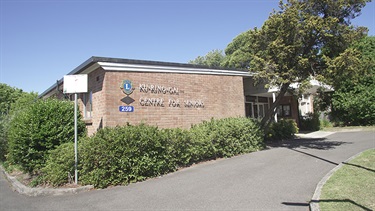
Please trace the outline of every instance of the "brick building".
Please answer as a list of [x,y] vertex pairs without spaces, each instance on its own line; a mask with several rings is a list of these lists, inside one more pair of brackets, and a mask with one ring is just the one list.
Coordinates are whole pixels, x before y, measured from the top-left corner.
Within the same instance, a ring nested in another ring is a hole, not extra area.
[[[260,86],[254,87],[251,74],[247,71],[216,68],[187,64],[134,60],[98,57],[92,57],[67,74],[88,74],[88,92],[79,94],[79,107],[86,123],[89,135],[93,134],[99,129],[103,127],[120,125],[145,123],[163,128],[170,128],[175,127],[188,128],[192,125],[213,118],[235,117],[242,116],[261,118],[269,107],[277,90],[265,90]],[[291,96],[285,96],[278,110],[278,118],[292,118],[298,122],[298,100]],[[64,82],[62,78],[39,96],[45,98],[52,97],[72,99],[72,96],[63,93]]]

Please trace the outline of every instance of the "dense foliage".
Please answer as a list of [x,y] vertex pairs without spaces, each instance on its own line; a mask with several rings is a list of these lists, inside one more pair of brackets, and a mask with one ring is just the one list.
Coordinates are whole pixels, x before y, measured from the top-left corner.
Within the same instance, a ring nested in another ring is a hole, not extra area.
[[105,187],[109,185],[115,185],[126,184],[162,174],[171,170],[176,167],[171,162],[172,157],[168,150],[169,146],[161,131],[157,127],[144,125],[130,126],[111,128],[105,128],[97,132],[93,137],[83,141],[83,145],[81,153],[82,160],[81,165],[82,167],[80,180],[86,184],[93,184],[98,187]]
[[[201,160],[210,159],[214,159],[220,157],[229,157],[238,154],[255,151],[263,147],[263,138],[262,140],[263,133],[260,129],[258,124],[252,120],[247,118],[228,118],[220,120],[215,120],[207,121],[192,127],[190,130],[192,135],[191,139],[197,141],[191,145],[193,148],[198,147],[192,154],[192,162],[196,162],[195,158]],[[196,155],[195,152],[199,152]]]
[[300,127],[298,128],[302,131],[316,131],[320,130],[320,125],[319,112],[315,112],[313,113],[309,113],[305,116],[304,117],[300,117],[299,122]]
[[369,0],[361,0],[355,1],[343,0],[333,1],[311,0],[289,0],[285,1],[280,1],[280,10],[272,13],[260,29],[255,28],[238,36],[230,43],[225,51],[227,56],[225,64],[231,67],[237,67],[248,68],[251,72],[258,73],[254,75],[255,79],[267,82],[267,86],[279,87],[280,91],[275,101],[271,106],[266,115],[262,120],[261,125],[265,126],[269,121],[280,101],[287,91],[292,83],[301,83],[310,80],[311,77],[315,77],[320,80],[326,77],[331,77],[330,66],[335,65],[334,60],[341,54],[346,54],[350,60],[354,60],[356,56],[347,48],[366,34],[367,30],[361,26],[357,28],[351,25],[350,20],[359,15],[361,10]]
[[[92,184],[96,187],[102,188],[112,185],[123,185],[153,177],[174,171],[178,168],[205,160],[231,156],[235,155],[259,150],[264,147],[263,138],[263,134],[257,123],[250,119],[246,118],[228,118],[217,120],[213,119],[209,121],[193,126],[190,130],[174,129],[158,129],[157,127],[145,125],[129,126],[110,128],[105,128],[97,132],[94,136],[84,139],[80,142],[79,153],[80,165],[80,181],[84,184]],[[44,170],[44,174],[54,176],[45,176],[45,181],[54,185],[59,185],[68,182],[68,175],[73,175],[72,163],[72,155],[71,145],[62,145],[57,150],[53,151]]]
[[8,140],[7,136],[10,122],[15,115],[26,107],[34,101],[37,96],[37,93],[30,93],[24,92],[20,89],[11,87],[5,84],[0,83],[0,161],[4,161],[8,152]]
[[43,181],[54,186],[58,186],[73,182],[74,178],[75,170],[75,161],[74,146],[74,142],[68,142],[58,146],[54,149],[49,151],[48,159],[46,160],[45,167],[41,168],[42,178]]
[[[21,167],[25,171],[32,173],[39,170],[45,165],[45,161],[50,150],[54,149],[62,143],[71,142],[74,140],[74,106],[72,102],[66,101],[62,101],[55,99],[49,99],[47,100],[39,100],[29,105],[12,118],[10,122],[8,134],[9,148],[9,154],[8,161]],[[85,133],[85,125],[82,121],[78,121],[79,136],[83,136]]]
[[192,64],[203,65],[211,67],[221,67],[223,62],[225,58],[225,56],[222,50],[213,50],[209,52],[204,56],[199,56],[193,60],[190,60],[188,63]]
[[290,119],[282,119],[277,122],[272,122],[265,132],[266,140],[269,141],[277,141],[293,139],[295,134],[298,133],[299,129],[297,126],[297,124],[294,120]]
[[10,86],[6,84],[0,83],[0,115],[8,114],[9,110],[10,110],[11,104],[18,100],[24,92],[20,89],[11,87]]
[[356,51],[359,55],[357,60],[351,60],[345,55],[341,55],[341,56],[336,63],[335,67],[340,74],[334,75],[335,81],[335,91],[332,95],[332,112],[331,114],[334,121],[339,124],[348,125],[375,125],[375,55],[375,36],[367,37],[360,42],[353,46],[353,51]]

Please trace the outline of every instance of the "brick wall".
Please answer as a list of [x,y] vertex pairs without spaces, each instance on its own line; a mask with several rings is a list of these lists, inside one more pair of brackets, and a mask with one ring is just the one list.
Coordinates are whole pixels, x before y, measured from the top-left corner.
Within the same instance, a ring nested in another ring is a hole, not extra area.
[[[245,115],[244,103],[243,80],[241,76],[228,76],[164,73],[119,72],[107,72],[99,69],[89,74],[89,90],[93,92],[93,112],[91,121],[88,121],[88,131],[89,135],[93,134],[98,128],[108,126],[113,127],[117,125],[135,124],[144,123],[152,125],[156,125],[162,128],[172,128],[176,127],[189,128],[192,124],[196,124],[213,117],[218,118],[241,116]],[[130,80],[134,88],[134,92],[127,97],[120,88],[124,80]],[[119,112],[119,106],[134,106],[134,112]],[[172,89],[172,94],[168,91],[163,92],[153,93],[151,89],[153,85],[167,90]],[[186,107],[184,101],[189,101],[194,105]],[[141,92],[140,87],[141,83],[143,87],[148,92]],[[179,100],[179,106],[176,105]]]

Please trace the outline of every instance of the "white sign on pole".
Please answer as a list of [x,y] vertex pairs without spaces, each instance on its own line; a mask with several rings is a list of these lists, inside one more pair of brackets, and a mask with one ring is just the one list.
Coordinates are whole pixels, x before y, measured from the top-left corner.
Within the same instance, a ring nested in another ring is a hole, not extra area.
[[82,74],[78,75],[66,75],[64,76],[63,91],[65,93],[72,93],[70,94],[77,93],[86,93],[88,90],[88,78],[87,74]]
[[77,93],[86,93],[88,90],[88,79],[87,74],[82,74],[80,75],[65,75],[64,78],[63,89],[63,93],[74,94],[75,98],[74,111],[74,128],[75,132],[74,137],[75,142],[74,146],[75,154],[75,184],[78,184],[78,168],[77,170],[78,164],[78,147],[77,126]]

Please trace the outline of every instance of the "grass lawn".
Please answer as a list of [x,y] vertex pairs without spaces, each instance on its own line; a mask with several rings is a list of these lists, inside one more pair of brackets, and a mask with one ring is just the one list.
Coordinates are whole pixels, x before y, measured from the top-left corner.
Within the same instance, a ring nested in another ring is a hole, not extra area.
[[334,173],[323,187],[319,202],[320,209],[323,210],[375,210],[375,149],[371,149],[364,152],[354,159],[343,165],[344,166]]

